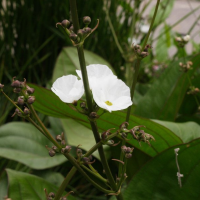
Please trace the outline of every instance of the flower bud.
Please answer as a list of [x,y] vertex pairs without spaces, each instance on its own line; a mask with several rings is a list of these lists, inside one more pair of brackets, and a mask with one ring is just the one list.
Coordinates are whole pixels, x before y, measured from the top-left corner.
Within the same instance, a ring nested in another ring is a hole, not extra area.
[[70,23],[68,20],[63,20],[61,23],[64,28],[65,28],[69,27]]
[[87,157],[83,157],[82,160],[84,164],[88,164],[90,161],[91,160]]
[[66,147],[61,149],[61,153],[69,153],[71,149],[71,146],[67,145]]
[[144,50],[141,54],[142,59],[143,58],[147,56],[148,56],[149,53],[148,52],[144,52]]
[[190,39],[190,35],[187,35],[183,37],[183,41],[186,42],[188,42]]
[[85,31],[83,29],[79,29],[77,33],[77,35],[81,38],[85,35]]
[[76,153],[78,157],[82,157],[82,150],[81,149],[77,149],[76,152]]
[[109,145],[113,145],[114,143],[114,141],[112,140],[108,140],[106,144]]
[[54,198],[55,196],[56,195],[52,192],[50,192],[48,196],[49,197],[50,197]]
[[62,140],[62,139],[61,135],[57,135],[56,137],[56,141],[61,142]]
[[[22,115],[21,111],[17,108],[16,107],[15,112],[14,114],[17,114],[18,116],[22,116]],[[14,116],[15,115],[13,115],[13,116]]]
[[133,148],[128,147],[127,146],[126,153],[132,153],[133,152]]
[[29,96],[27,102],[29,104],[33,104],[35,100],[35,96]]
[[76,41],[78,37],[75,33],[71,33],[69,37],[71,38],[69,39],[73,39],[71,40]]
[[85,29],[84,27],[84,31],[88,34],[91,33],[92,29],[88,27],[87,27]]
[[90,114],[90,118],[95,119],[99,118],[99,117],[96,112],[91,112]]
[[123,151],[125,154],[127,147],[125,145],[121,146],[122,153]]
[[0,83],[0,89],[3,89],[4,85]]
[[125,156],[127,159],[131,158],[132,156],[132,154],[130,153],[126,153]]
[[24,96],[19,96],[17,102],[18,105],[23,105],[24,103]]
[[33,94],[35,89],[34,88],[30,88],[30,86],[27,90],[28,95],[29,94]]
[[17,80],[13,80],[12,84],[10,85],[15,88],[20,88],[21,86],[21,82]]
[[70,31],[74,31],[74,26],[72,24],[69,29]]
[[63,146],[63,148],[66,144],[65,140],[62,140],[61,142],[61,146]]
[[26,107],[24,109],[24,113],[25,115],[29,115],[30,113],[29,109]]
[[52,146],[52,150],[54,150],[57,154],[59,152],[58,148],[56,146]]
[[49,154],[51,157],[55,156],[56,152],[55,154],[55,151],[52,149],[49,150]]
[[80,106],[82,109],[86,109],[86,104],[87,103],[83,102],[81,104],[80,102]]
[[91,22],[91,18],[89,16],[85,16],[84,18],[83,16],[83,22],[85,25],[89,25]]
[[14,88],[13,91],[15,93],[20,93],[21,92],[21,88]]

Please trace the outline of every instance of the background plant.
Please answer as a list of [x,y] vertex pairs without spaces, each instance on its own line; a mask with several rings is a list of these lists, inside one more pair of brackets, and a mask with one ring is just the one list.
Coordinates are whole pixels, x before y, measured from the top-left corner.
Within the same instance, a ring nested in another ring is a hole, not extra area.
[[[163,62],[162,58],[166,53],[169,42],[177,44],[169,36],[173,35],[171,28],[165,25],[165,31],[158,37],[157,50],[154,49],[151,55],[143,60],[140,72],[139,81],[146,84],[138,84],[135,102],[138,105],[134,112],[138,115],[145,117],[170,121],[172,122],[158,122],[171,129],[170,133],[174,138],[174,133],[183,139],[181,142],[178,138],[176,142],[169,139],[164,146],[157,138],[155,151],[149,149],[143,144],[141,149],[138,144],[133,143],[139,150],[135,150],[135,155],[128,169],[130,179],[141,167],[145,163],[152,157],[159,154],[161,158],[164,153],[157,153],[169,148],[170,153],[170,146],[179,145],[183,142],[189,142],[193,139],[198,138],[198,125],[193,123],[179,124],[171,123],[175,121],[181,122],[192,121],[199,123],[199,115],[197,111],[198,106],[194,97],[186,95],[186,91],[189,85],[186,75],[181,73],[178,65],[179,61],[183,61],[186,56],[181,49],[172,60],[167,59]],[[69,18],[69,7],[68,2],[38,2],[24,1],[23,6],[21,1],[6,1],[9,6],[4,11],[2,15],[2,21],[3,31],[6,31],[1,41],[2,45],[1,68],[1,81],[5,86],[15,74],[19,79],[25,77],[31,82],[36,82],[40,85],[47,85],[52,75],[52,70],[58,54],[62,47],[69,44],[59,30],[53,28],[56,22],[64,18]],[[121,72],[120,67],[125,65],[125,60],[118,50],[114,40],[103,9],[103,2],[95,2],[89,1],[85,7],[85,2],[80,2],[78,10],[80,18],[88,14],[94,19],[100,18],[100,24],[98,29],[92,37],[90,37],[84,47],[100,55],[112,65],[119,77],[125,79],[125,74]],[[131,6],[123,1],[116,1],[111,3],[109,10],[109,15],[122,48],[126,50],[130,33],[125,30],[129,29],[128,18],[133,16],[133,10]],[[32,163],[28,165],[24,157],[20,159],[15,156],[9,156],[7,148],[5,154],[1,149],[2,155],[1,170],[5,167],[32,173],[41,176],[49,171],[58,171],[65,175],[70,167],[69,163],[65,163],[59,167],[49,166],[36,168]],[[58,71],[63,74],[62,68],[58,67],[64,62],[63,68],[70,64],[69,59],[76,59],[69,48],[62,51],[58,60],[53,75],[54,81],[57,76]],[[41,114],[41,117],[47,125],[51,128],[53,133],[60,133],[64,127],[68,133],[70,125],[75,122],[68,119],[64,119],[58,122],[64,126],[55,126],[55,119],[49,118],[44,118]],[[168,65],[168,68],[159,70],[160,79],[156,82],[157,77],[152,76],[151,68],[150,73],[146,74],[145,69],[150,67],[156,58],[162,61],[161,66]],[[197,88],[199,84],[198,56],[191,58],[194,63],[193,70],[188,72],[192,82]],[[81,199],[96,199],[97,197],[91,197],[91,185],[86,185],[80,175],[76,175],[77,180],[81,180],[84,186],[82,190],[78,189]],[[49,113],[51,106],[47,104],[44,111],[37,103],[36,105],[37,109],[44,113],[52,116],[65,118],[66,114],[62,111],[64,107],[59,108],[59,112]],[[16,39],[19,43],[25,46],[28,41],[30,51],[23,47],[15,46],[15,56],[13,57],[11,53],[11,48],[5,51],[5,45],[14,43]],[[18,27],[18,38],[11,37],[14,29],[6,26],[12,22]],[[2,123],[11,121],[9,109],[5,109]],[[174,180],[162,180],[163,184],[167,181],[176,185],[175,175],[167,175]],[[78,130],[83,129],[88,134],[87,124],[77,126]],[[119,5],[123,8],[121,13],[116,20],[116,11]],[[1,177],[3,188],[6,188],[6,183],[5,172]],[[183,174],[188,173],[188,177],[193,177],[193,171],[183,169]],[[112,157],[116,158],[117,146],[115,149],[111,148]],[[37,12],[37,14],[33,14],[22,8],[24,7],[32,8],[32,12]],[[69,133],[68,138],[71,144],[77,145],[72,138]],[[88,52],[90,60],[88,63],[93,62],[94,55]],[[39,21],[29,23],[32,16],[39,16],[34,18]],[[46,97],[42,98],[36,94],[38,101],[42,103]],[[11,133],[10,127],[5,125],[6,133]],[[175,154],[171,153],[171,165],[175,164],[173,159]],[[125,21],[121,24],[120,22],[122,15],[125,15]],[[161,134],[162,139],[164,130],[160,129],[156,131]],[[2,138],[3,143],[6,141],[10,142],[10,138]],[[1,105],[7,104],[1,96]],[[136,12],[137,24],[141,19]],[[156,57],[158,52],[165,52],[160,55],[160,58]],[[76,137],[81,139],[81,143],[83,143],[83,135]],[[10,15],[10,11],[14,12],[15,19]],[[183,127],[181,132],[177,132],[178,127]],[[197,146],[196,152],[198,150],[198,145],[191,143],[190,146]],[[44,172],[39,170],[52,167]],[[92,20],[92,28],[97,20]],[[182,167],[186,161],[182,157]],[[73,186],[76,186],[78,181],[74,180]],[[97,190],[93,190],[94,195],[98,194]],[[177,184],[173,189],[178,191]],[[115,165],[113,162],[113,173],[115,170]],[[138,174],[138,179],[132,179],[136,181],[141,178]],[[191,178],[191,182],[195,183],[194,178]],[[56,17],[51,22],[52,15]],[[38,88],[37,91],[44,92],[43,90]],[[64,162],[56,160],[57,164]],[[30,152],[35,153],[34,147]],[[29,24],[29,31],[25,31]],[[73,69],[78,66],[72,64]],[[48,103],[48,94],[45,99]],[[173,171],[168,168],[169,174]],[[10,144],[11,151],[14,146]],[[161,190],[164,197],[166,193]],[[5,87],[7,92],[10,87]],[[155,124],[151,125],[155,130]],[[139,160],[138,165],[134,161]],[[17,9],[13,8],[15,3]],[[36,153],[39,155],[44,151]],[[36,166],[39,164],[36,159]],[[57,35],[50,39],[52,35]],[[151,85],[151,89],[149,91],[149,85]],[[176,98],[181,95],[181,99]],[[95,167],[98,167],[98,161]],[[163,13],[165,9],[160,11]],[[118,117],[120,123],[120,116],[118,116]],[[194,165],[186,165],[190,167]],[[38,13],[41,9],[41,14]],[[24,164],[19,164],[17,161]],[[23,27],[25,30],[21,31]],[[154,96],[158,102],[155,101]]]

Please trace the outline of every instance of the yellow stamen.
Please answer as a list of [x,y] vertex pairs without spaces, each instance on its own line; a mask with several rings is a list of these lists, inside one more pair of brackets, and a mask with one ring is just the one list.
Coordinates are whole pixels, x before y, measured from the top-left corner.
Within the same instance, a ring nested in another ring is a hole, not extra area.
[[109,106],[110,106],[114,105],[109,101],[104,102]]

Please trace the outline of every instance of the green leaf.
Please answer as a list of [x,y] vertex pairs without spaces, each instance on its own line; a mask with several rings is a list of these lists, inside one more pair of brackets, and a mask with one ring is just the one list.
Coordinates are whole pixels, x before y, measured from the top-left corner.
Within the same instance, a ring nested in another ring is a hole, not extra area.
[[180,68],[179,64],[180,60],[170,64],[158,80],[155,81],[152,86],[146,94],[140,101],[134,111],[134,114],[144,117],[154,119],[159,119],[169,121],[174,121],[178,113],[179,109],[181,105],[187,89],[189,87],[188,76],[192,76],[195,70],[199,65],[200,60],[200,56],[196,54],[191,60],[193,63],[193,70],[190,70],[186,73],[180,72]]
[[[71,74],[76,75],[76,69],[80,69],[80,67],[77,50],[76,49],[75,47],[65,47],[61,52],[59,55],[57,60],[55,66],[53,73],[53,79],[52,77],[53,82],[58,78],[64,75],[66,75]],[[93,64],[102,64],[106,65],[114,71],[109,63],[105,60],[96,54],[87,50],[84,50],[86,65]]]
[[[147,119],[131,115],[130,120],[130,128],[139,125],[144,125],[147,127],[145,131],[150,134],[153,135],[156,141],[152,142],[152,147],[150,147],[146,144],[142,143],[141,147],[138,142],[130,137],[129,143],[147,154],[153,156],[171,146],[176,145],[182,143],[181,139],[179,138],[172,132],[168,129],[158,124]],[[44,114],[60,118],[65,118],[69,117],[73,119],[82,124],[90,129],[90,125],[88,119],[83,115],[72,110],[68,105],[64,103],[56,96],[51,91],[41,87],[34,85],[30,86],[35,88],[35,95],[37,100],[33,104],[35,109],[40,112]],[[98,126],[100,133],[111,128],[115,128],[118,129],[119,125],[123,123],[126,118],[126,114],[122,112],[118,111],[118,112],[107,113],[101,116],[97,121]],[[67,126],[65,129],[67,133]]]
[[0,172],[4,174],[1,174],[0,181],[0,199],[2,199],[3,200],[4,198],[7,194],[7,190],[8,186],[7,187],[8,183],[7,178],[5,172],[6,171],[2,172]]
[[[167,36],[166,34],[162,34],[161,37],[160,36],[157,42],[155,50],[156,52],[156,60],[158,60],[158,62],[162,63],[168,60],[168,48],[167,44],[168,45],[166,36]],[[161,31],[159,32],[162,32],[162,28]]]
[[179,123],[170,122],[157,120],[154,120],[155,122],[164,126],[171,130],[173,132],[182,139],[184,143],[190,142],[190,141],[200,137],[200,127],[197,123],[193,122]]
[[[21,172],[19,172],[9,169],[5,170],[7,171],[9,183],[8,197],[14,200],[14,199],[19,200],[42,200],[46,199],[44,189],[45,187],[48,193],[52,192],[56,193],[57,189],[58,190],[57,186],[54,185],[43,179],[36,176]],[[70,195],[68,198],[70,200],[75,200],[75,198],[74,197]]]
[[52,143],[44,136],[32,125],[27,123],[21,122],[11,122],[0,127],[0,156],[9,159],[17,161],[26,165],[34,169],[44,169],[56,166],[66,161],[65,157],[61,155],[55,155],[54,157],[50,157],[46,148],[45,149],[45,145],[52,146]]
[[[63,119],[61,120],[64,130],[64,131],[67,141],[68,144],[77,147],[78,145],[82,145],[79,147],[87,151],[93,146],[96,144],[92,130],[79,123],[72,119],[66,118],[68,119]],[[99,159],[100,159],[98,151],[95,151],[92,155]],[[108,146],[104,146],[104,151],[109,150],[109,148]],[[106,153],[107,159],[109,156],[109,151],[107,151],[107,155]]]
[[[169,200],[173,199],[180,200],[186,200],[190,199],[194,200],[198,200],[200,195],[199,185],[200,175],[200,157],[198,156],[200,151],[200,138],[187,144],[183,144],[169,149],[161,153],[155,157],[142,168],[133,178],[130,182],[124,193],[124,199],[127,200],[133,199],[142,200],[152,199],[157,200]],[[178,172],[175,159],[174,148],[180,148],[180,150],[178,153],[178,161],[180,168],[180,172],[185,176],[181,179],[182,181],[182,188],[179,187],[176,173]]]

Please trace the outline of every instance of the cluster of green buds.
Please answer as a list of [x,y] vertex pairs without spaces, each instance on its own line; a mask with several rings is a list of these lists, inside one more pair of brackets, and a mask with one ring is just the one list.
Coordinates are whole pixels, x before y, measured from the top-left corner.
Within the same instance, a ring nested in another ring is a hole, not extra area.
[[179,66],[180,66],[182,71],[187,72],[187,71],[192,69],[192,67],[190,67],[194,64],[190,61],[187,61],[186,65],[185,63],[184,65],[181,61],[179,64]]
[[140,128],[142,127],[146,127],[142,125],[138,126],[136,126],[129,130],[128,128],[127,130],[128,124],[129,126],[128,122],[125,122],[120,125],[120,129],[118,130],[120,135],[123,139],[127,140],[127,137],[129,133],[131,134],[134,139],[136,139],[140,144],[140,142],[144,142],[148,144],[149,145],[150,145],[150,141],[155,140],[153,136],[149,134],[144,132],[145,131]]
[[85,16],[84,18],[83,16],[83,22],[85,26],[81,29],[80,29],[76,32],[75,33],[74,27],[72,23],[66,19],[61,22],[62,23],[58,22],[56,25],[56,28],[59,25],[61,25],[64,29],[71,40],[74,46],[76,46],[80,44],[83,44],[85,39],[94,31],[95,31],[98,26],[99,22],[99,20],[96,26],[92,29],[88,26],[91,22],[91,18],[89,16]]
[[153,48],[150,46],[152,45],[147,44],[144,49],[143,51],[142,48],[140,45],[133,45],[132,48],[134,52],[134,54],[135,54],[137,58],[141,59],[147,57],[149,55],[149,51],[148,53],[149,49]]
[[186,35],[182,37],[176,37],[175,39],[177,42],[179,47],[183,48],[189,41],[190,39],[190,35]]
[[189,89],[190,90],[186,93],[188,94],[197,95],[200,91],[200,89],[194,86],[190,86]]

